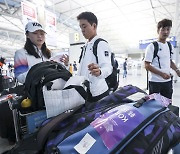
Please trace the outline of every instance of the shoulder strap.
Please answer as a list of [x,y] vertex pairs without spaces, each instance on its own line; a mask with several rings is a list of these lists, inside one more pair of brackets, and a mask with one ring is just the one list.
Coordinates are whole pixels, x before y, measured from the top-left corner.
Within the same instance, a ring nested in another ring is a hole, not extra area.
[[171,59],[172,51],[172,46],[170,42],[168,41],[167,40],[168,47],[169,46],[170,53],[170,57]]
[[154,48],[154,52],[152,62],[154,58],[157,57],[158,58],[159,68],[161,68],[160,61],[160,59],[158,55],[159,46],[157,41],[155,41],[153,42]]
[[46,124],[42,127],[40,129],[37,135],[38,150],[44,149],[43,148],[47,139],[49,135],[56,126],[65,119],[73,115],[76,111],[82,107],[83,106],[79,106],[77,107],[76,107],[61,114],[60,114],[57,116],[53,118]]
[[167,43],[169,47],[170,53],[172,50],[172,46],[170,42],[168,40]]
[[85,101],[87,98],[87,93],[83,87],[78,85],[70,85],[67,87],[63,89],[70,89],[75,88],[76,90],[84,99]]
[[81,53],[79,58],[79,62],[80,64],[83,54],[83,53],[85,46],[82,46],[81,49]]
[[[154,46],[154,50],[153,57],[152,62],[157,55],[158,51],[159,48],[158,43],[159,42],[155,41],[153,42],[152,42]],[[147,89],[148,91],[149,83],[149,78],[148,80],[149,76],[149,72],[147,70]],[[158,57],[158,61],[159,63],[159,59]],[[160,67],[160,62],[159,65]]]
[[159,49],[158,42],[156,41],[153,42],[154,48],[153,60],[155,57],[156,57]]
[[97,49],[98,44],[100,41],[104,41],[107,42],[107,41],[101,38],[99,38],[94,42],[93,47],[93,54],[94,54],[96,58],[96,62],[98,63]]

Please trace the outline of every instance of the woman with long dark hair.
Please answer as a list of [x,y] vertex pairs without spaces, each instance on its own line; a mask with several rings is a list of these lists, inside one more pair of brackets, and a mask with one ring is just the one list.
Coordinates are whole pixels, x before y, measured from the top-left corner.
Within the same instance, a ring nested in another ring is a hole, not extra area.
[[14,62],[15,76],[20,83],[24,83],[25,81],[26,76],[30,68],[34,65],[40,62],[49,60],[51,56],[51,52],[47,47],[45,41],[45,37],[46,33],[44,29],[43,30],[42,25],[37,22],[28,22],[25,28],[26,37],[26,41],[24,46],[25,47],[21,49],[16,51],[15,53]]

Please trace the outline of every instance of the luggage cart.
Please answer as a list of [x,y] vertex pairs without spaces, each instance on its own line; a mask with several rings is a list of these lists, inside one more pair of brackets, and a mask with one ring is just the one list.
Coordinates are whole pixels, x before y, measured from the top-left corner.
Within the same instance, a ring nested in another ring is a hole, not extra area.
[[37,131],[43,121],[47,118],[46,116],[46,112],[45,110],[41,110],[33,112],[32,112],[28,110],[29,106],[20,106],[22,105],[21,100],[22,102],[22,96],[18,96],[15,94],[9,94],[0,97],[0,103],[8,103],[9,105],[10,110],[12,111],[13,117],[14,126],[16,141],[17,143],[21,140],[30,136]]

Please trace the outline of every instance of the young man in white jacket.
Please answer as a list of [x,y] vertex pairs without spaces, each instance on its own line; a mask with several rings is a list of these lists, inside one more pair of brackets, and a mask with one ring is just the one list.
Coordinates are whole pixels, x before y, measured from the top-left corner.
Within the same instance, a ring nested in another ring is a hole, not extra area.
[[108,86],[105,80],[105,78],[109,76],[112,72],[111,55],[111,50],[107,42],[103,41],[98,42],[97,51],[98,63],[97,63],[95,55],[93,53],[93,46],[95,41],[99,38],[100,38],[97,34],[97,29],[98,21],[96,16],[91,12],[83,12],[76,17],[79,22],[80,27],[83,35],[87,40],[87,42],[83,51],[78,71],[78,75],[83,76],[84,76],[89,79],[90,85],[90,91],[88,99],[90,101],[96,101],[100,99],[109,94],[109,91]]

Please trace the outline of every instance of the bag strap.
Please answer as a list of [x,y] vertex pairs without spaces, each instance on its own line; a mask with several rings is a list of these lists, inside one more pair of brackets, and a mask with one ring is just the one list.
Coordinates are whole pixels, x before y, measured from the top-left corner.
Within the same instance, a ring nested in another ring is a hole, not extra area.
[[[97,49],[98,44],[100,41],[104,41],[108,43],[107,41],[101,38],[99,38],[94,42],[93,47],[93,53],[96,59],[97,64],[98,62]],[[86,50],[86,48],[84,45],[82,48],[81,46],[81,51],[82,49],[81,54],[79,58],[79,64],[82,58],[84,49]]]
[[83,54],[85,48],[86,50],[85,46],[82,46],[81,49],[81,53],[79,58],[79,62],[80,64]]
[[[159,68],[161,68],[160,62],[159,59],[160,59],[158,55],[157,55],[159,48],[158,43],[158,42],[156,41],[152,42],[154,46],[154,50],[152,62],[156,56],[158,58]],[[149,72],[147,69],[147,88],[146,88],[148,91],[149,83],[149,78],[148,80],[149,76]]]
[[158,58],[159,68],[161,68],[160,61],[160,59],[158,55],[159,46],[157,41],[155,41],[153,42],[154,48],[154,52],[152,62],[156,56]]
[[94,42],[93,47],[93,53],[96,59],[97,64],[98,62],[97,49],[98,44],[100,41],[104,41],[107,42],[107,41],[101,38],[99,38]]
[[76,90],[84,99],[85,101],[87,98],[87,93],[82,86],[74,85],[70,85],[68,86],[62,90],[75,88]]
[[38,149],[39,151],[42,150],[49,135],[52,131],[60,122],[69,117],[73,115],[77,110],[81,108],[81,106],[77,106],[79,107],[76,107],[61,114],[60,114],[57,116],[53,118],[47,123],[42,127],[40,129],[37,135],[37,139]]
[[[159,46],[157,41],[155,41],[153,42],[154,48],[153,59],[156,57],[159,49]],[[153,61],[153,60],[152,59],[152,61]]]
[[[153,59],[156,57],[158,58],[159,68],[161,68],[160,61],[160,59],[158,55],[159,46],[157,41],[155,41],[153,42],[154,48],[154,52]],[[170,42],[168,40],[167,43],[169,48],[170,56],[171,58],[172,52],[172,46]],[[152,60],[152,61],[153,61],[154,60]]]
[[167,42],[168,46],[169,46],[170,54],[170,59],[172,54],[173,54],[172,51],[172,46],[170,42],[168,40]]

